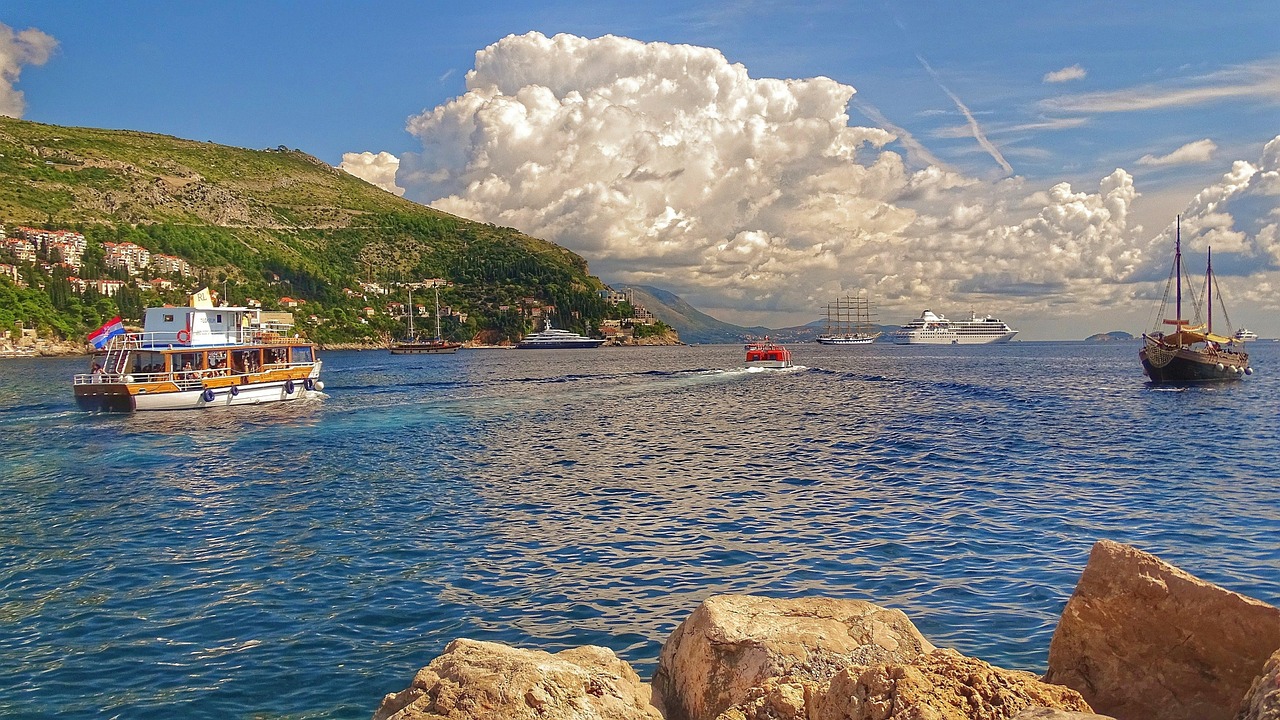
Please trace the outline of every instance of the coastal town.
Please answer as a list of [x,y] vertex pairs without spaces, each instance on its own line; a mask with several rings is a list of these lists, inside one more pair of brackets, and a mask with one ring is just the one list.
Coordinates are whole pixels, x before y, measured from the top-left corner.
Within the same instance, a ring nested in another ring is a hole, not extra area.
[[[92,305],[103,298],[112,302],[99,306],[137,317],[146,303],[174,302],[204,286],[210,286],[214,273],[173,255],[152,251],[133,242],[93,242],[80,232],[68,229],[48,229],[19,225],[7,230],[0,224],[0,282],[7,281],[22,289],[36,282],[52,296],[72,292]],[[361,281],[340,291],[345,298],[357,304],[354,322],[367,327],[379,317],[402,322],[407,318],[432,318],[438,310],[425,302],[408,303],[405,288],[448,288],[454,284],[443,278],[426,278],[415,281],[385,282]],[[660,325],[660,321],[636,300],[632,289],[618,291],[608,287],[598,292],[600,300],[611,308],[627,308],[623,317],[605,317],[595,330],[607,345],[662,344],[679,341],[668,334],[645,332]],[[20,318],[11,326],[0,328],[0,357],[80,354],[86,350],[85,343],[74,337],[63,337]],[[308,311],[306,299],[282,293],[274,297],[235,297],[237,305],[260,311],[264,322],[291,327],[318,327],[336,320]],[[557,307],[530,295],[514,303],[493,306],[498,313],[518,315],[530,327],[539,327],[556,314]],[[456,327],[467,324],[470,313],[447,303],[439,307],[439,319]],[[468,340],[470,346],[510,344],[482,333]],[[231,305],[227,285],[212,284],[211,292],[215,300]],[[273,286],[288,289],[277,274],[270,279]],[[381,343],[345,343],[337,347],[364,347]]]

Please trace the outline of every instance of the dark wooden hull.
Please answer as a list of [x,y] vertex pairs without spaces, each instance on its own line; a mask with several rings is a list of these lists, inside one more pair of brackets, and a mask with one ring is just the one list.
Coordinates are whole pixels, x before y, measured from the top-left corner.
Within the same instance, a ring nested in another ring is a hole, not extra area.
[[398,343],[391,346],[389,350],[391,354],[454,354],[462,345],[454,343]]
[[1208,352],[1189,348],[1161,348],[1153,350],[1149,345],[1138,352],[1144,371],[1152,384],[1169,385],[1194,384],[1238,381],[1251,372],[1247,354],[1239,353]]

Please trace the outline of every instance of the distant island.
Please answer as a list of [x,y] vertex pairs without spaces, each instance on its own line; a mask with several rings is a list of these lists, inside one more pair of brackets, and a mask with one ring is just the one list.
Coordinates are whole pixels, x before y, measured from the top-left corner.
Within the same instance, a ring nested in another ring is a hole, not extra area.
[[1127,341],[1131,341],[1135,340],[1135,336],[1123,331],[1112,331],[1110,332],[1095,334],[1090,336],[1085,339],[1086,342],[1104,342]]

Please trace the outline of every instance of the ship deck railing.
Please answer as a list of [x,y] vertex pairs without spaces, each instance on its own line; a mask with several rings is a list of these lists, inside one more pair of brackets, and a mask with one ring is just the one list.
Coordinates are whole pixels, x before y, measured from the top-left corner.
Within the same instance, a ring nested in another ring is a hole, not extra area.
[[306,342],[305,338],[276,330],[267,330],[260,328],[251,328],[191,336],[188,330],[141,332],[127,333],[112,339],[109,349],[146,349],[150,350],[191,347],[195,348],[214,347],[222,345],[235,345],[239,346],[258,345],[291,344]]
[[[205,380],[216,379],[224,380],[216,385],[242,385],[271,381],[276,378],[262,378],[263,374],[282,370],[291,371],[305,368],[309,377],[315,367],[319,366],[319,361],[289,363],[267,363],[257,369],[238,372],[231,372],[224,368],[197,370],[181,370],[170,372],[107,373],[103,372],[77,374],[73,376],[73,385],[104,384],[136,384],[172,382],[181,390],[196,390],[205,387]],[[228,378],[234,380],[231,384],[224,381]]]

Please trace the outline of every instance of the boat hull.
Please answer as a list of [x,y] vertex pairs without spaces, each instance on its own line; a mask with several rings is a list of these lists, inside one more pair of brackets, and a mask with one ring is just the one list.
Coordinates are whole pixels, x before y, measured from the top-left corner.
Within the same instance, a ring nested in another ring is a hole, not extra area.
[[605,341],[603,340],[588,339],[584,341],[560,341],[538,342],[521,342],[516,345],[517,349],[576,349],[599,348]]
[[892,341],[896,344],[904,345],[917,344],[942,345],[960,344],[965,345],[1009,343],[1019,331],[1011,331],[1000,335],[978,336],[964,335],[956,332],[911,334],[903,333],[892,335]]
[[828,337],[820,336],[816,340],[819,344],[830,345],[865,345],[872,344],[878,336],[876,335],[871,335],[867,336],[846,336]]
[[1139,351],[1139,355],[1144,371],[1152,384],[1169,385],[1212,383],[1238,381],[1252,372],[1246,356],[1217,354],[1211,354],[1189,348],[1158,350],[1148,346]]
[[793,363],[789,360],[768,360],[746,361],[746,368],[756,368],[781,369],[793,367]]
[[296,400],[322,396],[323,385],[319,380],[319,367],[306,378],[286,378],[260,382],[224,384],[213,386],[187,384],[184,388],[171,383],[92,382],[74,385],[74,394],[77,405],[81,410],[93,412],[120,413],[173,410],[197,410],[221,407],[252,405]]
[[459,344],[444,344],[440,345],[428,344],[417,344],[408,343],[392,346],[389,350],[390,354],[394,355],[413,354],[454,354],[462,346]]

